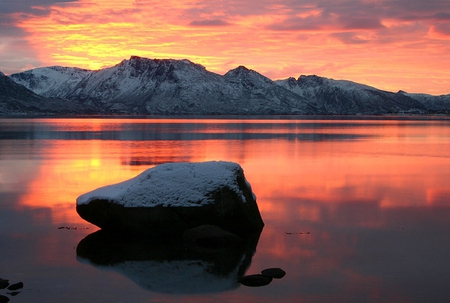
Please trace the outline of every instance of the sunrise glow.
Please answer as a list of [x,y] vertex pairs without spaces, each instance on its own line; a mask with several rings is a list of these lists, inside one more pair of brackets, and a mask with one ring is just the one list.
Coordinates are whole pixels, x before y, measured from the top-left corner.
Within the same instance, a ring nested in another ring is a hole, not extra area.
[[0,71],[8,74],[36,67],[57,65],[81,67],[94,70],[115,65],[133,55],[151,58],[187,59],[205,66],[208,70],[221,74],[240,65],[253,69],[272,79],[279,79],[311,74],[337,79],[344,79],[366,84],[385,90],[429,93],[434,95],[450,93],[450,70],[447,65],[450,60],[450,5],[448,1],[379,1],[337,1],[326,3],[311,0],[294,3],[285,0],[274,3],[270,1],[254,1],[232,2],[215,0],[206,2],[194,1],[172,1],[158,2],[149,0],[123,1],[98,0],[48,1],[40,6],[33,6],[30,1],[23,1],[16,7],[12,1],[0,2],[1,29],[0,34]]

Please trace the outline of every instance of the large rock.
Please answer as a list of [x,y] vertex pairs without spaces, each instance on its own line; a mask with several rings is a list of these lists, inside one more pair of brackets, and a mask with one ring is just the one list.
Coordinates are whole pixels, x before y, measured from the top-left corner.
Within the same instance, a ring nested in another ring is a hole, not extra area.
[[103,187],[77,197],[77,211],[82,218],[106,230],[126,230],[140,233],[144,232],[170,234],[181,234],[187,229],[206,224],[216,225],[239,235],[248,234],[262,229],[264,225],[256,203],[256,197],[252,192],[250,184],[246,180],[242,169],[238,163],[217,161],[197,163],[171,163],[163,164],[147,170],[132,179],[113,185]]

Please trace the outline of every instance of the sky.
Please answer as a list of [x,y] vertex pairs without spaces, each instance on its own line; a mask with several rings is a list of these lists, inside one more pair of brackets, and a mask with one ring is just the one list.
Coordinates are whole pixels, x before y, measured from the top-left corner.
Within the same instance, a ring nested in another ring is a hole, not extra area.
[[313,74],[338,80],[348,80],[395,92],[399,90],[437,95],[450,94],[450,0],[219,0],[119,0],[0,0],[0,71],[6,75],[44,66],[70,66],[94,70],[115,65],[134,55],[154,59],[187,59],[203,65],[210,71],[221,75],[241,64],[274,80]]

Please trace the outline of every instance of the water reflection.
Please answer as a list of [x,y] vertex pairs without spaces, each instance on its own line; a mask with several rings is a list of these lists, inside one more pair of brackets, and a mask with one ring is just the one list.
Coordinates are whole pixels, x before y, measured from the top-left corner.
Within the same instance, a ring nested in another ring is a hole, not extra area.
[[[74,198],[92,189],[131,178],[153,165],[166,162],[224,160],[240,163],[257,197],[259,209],[266,225],[251,264],[239,267],[237,251],[228,262],[229,267],[211,259],[204,260],[193,253],[187,256],[180,250],[158,249],[176,260],[182,269],[191,268],[185,261],[196,260],[211,267],[213,273],[196,267],[203,275],[225,283],[217,288],[230,290],[209,296],[178,296],[179,301],[274,302],[445,302],[450,300],[450,293],[447,286],[450,281],[449,244],[450,222],[450,121],[380,120],[206,120],[148,120],[68,119],[20,120],[0,119],[0,243],[6,243],[0,251],[0,266],[7,277],[25,282],[53,279],[51,284],[60,283],[60,297],[53,302],[105,302],[109,293],[118,301],[147,302],[149,292],[138,288],[130,292],[121,285],[135,277],[137,262],[143,261],[150,271],[169,263],[154,251],[139,260],[129,258],[130,269],[108,268],[122,271],[128,278],[76,262],[73,249],[87,233],[96,229],[76,215]],[[247,274],[256,273],[267,267],[280,267],[289,272],[283,280],[256,291],[243,287],[236,288],[235,278],[248,265]],[[169,288],[165,282],[155,287],[154,301],[175,301],[164,292],[180,292]],[[124,265],[126,258],[116,254],[134,247],[124,240],[116,250],[111,248],[104,256],[116,256]],[[92,227],[90,230],[57,230],[59,226]],[[30,297],[28,301],[52,302],[47,298]],[[102,253],[100,247],[91,263],[107,268],[95,262]],[[87,285],[103,290],[86,294]],[[135,249],[149,252],[149,245],[144,244]],[[38,296],[37,292],[23,292],[23,296]],[[221,267],[228,268],[222,276],[216,274]],[[41,293],[54,294],[54,288],[48,288]],[[50,271],[48,279],[41,273]],[[27,275],[14,277],[14,273]]]
[[84,238],[77,246],[77,258],[82,262],[87,262],[95,266],[116,271],[130,279],[145,289],[157,292],[176,294],[186,294],[219,292],[232,290],[239,286],[238,281],[249,267],[259,239],[259,233],[251,236],[243,243],[230,248],[218,249],[213,251],[201,250],[196,250],[186,247],[180,239],[155,239],[132,236],[125,234],[106,232],[100,230]]

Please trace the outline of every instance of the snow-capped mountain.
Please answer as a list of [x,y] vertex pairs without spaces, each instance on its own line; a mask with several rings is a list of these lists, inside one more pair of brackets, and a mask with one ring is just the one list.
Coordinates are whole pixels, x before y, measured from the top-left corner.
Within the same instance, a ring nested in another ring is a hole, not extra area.
[[309,100],[319,109],[328,114],[372,114],[406,112],[411,110],[418,111],[425,111],[426,107],[418,101],[406,95],[379,90],[373,87],[344,80],[334,80],[313,75],[311,76],[301,76],[296,80],[292,78],[276,81],[277,84]]
[[97,71],[89,71],[72,68],[58,68],[54,67],[42,68],[11,75],[11,79],[44,96],[56,96],[105,109],[111,113],[130,114],[298,114],[315,114],[315,109],[311,108],[302,98],[278,86],[271,80],[255,72],[240,66],[223,76],[207,71],[204,67],[186,60],[154,60],[133,56],[128,60],[124,60],[115,66]]
[[90,114],[98,112],[98,109],[87,107],[72,101],[55,98],[49,98],[38,95],[22,85],[18,84],[0,72],[0,114],[15,115],[37,115],[60,114]]
[[9,76],[17,83],[23,85],[35,93],[45,97],[56,97],[58,98],[65,97],[65,92],[74,90],[81,80],[93,73],[92,71],[75,68],[54,66],[50,67],[38,68],[20,73]]
[[448,101],[435,101],[434,96],[389,92],[349,81],[328,79],[316,76],[301,76],[297,79],[291,78],[284,80],[273,81],[255,71],[240,66],[222,75],[207,71],[203,66],[187,60],[157,59],[149,59],[133,56],[128,60],[124,60],[115,66],[95,71],[64,67],[45,67],[11,75],[8,77],[35,93],[48,98],[60,98],[69,103],[94,108],[99,114],[172,115],[244,114],[249,115],[287,114],[377,114],[407,112],[424,113],[440,104],[440,108],[450,108]]
[[429,111],[439,113],[445,113],[449,114],[450,112],[450,94],[446,95],[434,96],[426,94],[415,94],[407,93],[403,91],[399,91],[398,94],[403,94],[418,101],[424,105]]

